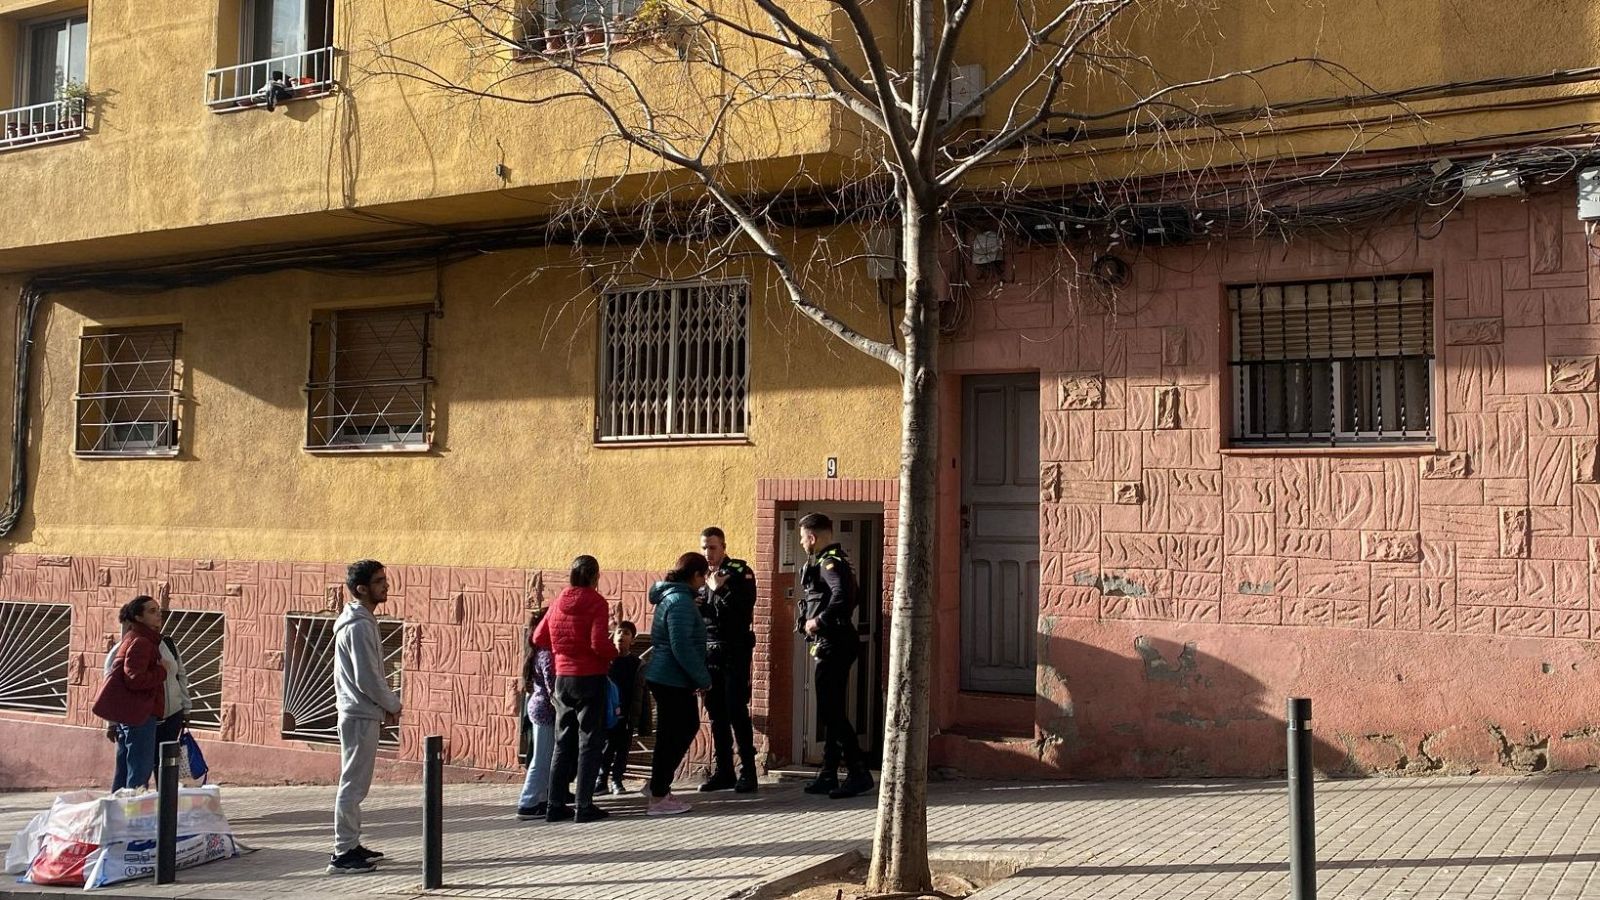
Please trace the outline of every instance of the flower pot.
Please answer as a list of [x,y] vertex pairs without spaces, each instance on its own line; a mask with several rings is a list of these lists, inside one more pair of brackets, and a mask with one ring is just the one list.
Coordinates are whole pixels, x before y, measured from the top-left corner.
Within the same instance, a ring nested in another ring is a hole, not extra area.
[[565,33],[558,29],[547,29],[545,32],[545,51],[558,51],[565,48]]
[[600,23],[585,23],[583,27],[583,38],[586,45],[593,46],[600,46],[604,44],[606,37],[604,25]]

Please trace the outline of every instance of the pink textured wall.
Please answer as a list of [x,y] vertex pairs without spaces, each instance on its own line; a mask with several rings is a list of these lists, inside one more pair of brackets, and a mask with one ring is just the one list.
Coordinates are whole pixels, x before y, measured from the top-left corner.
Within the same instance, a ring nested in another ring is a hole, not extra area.
[[[21,734],[21,723],[57,731],[74,756],[72,764],[47,767],[52,776],[39,781],[40,767],[21,758],[36,753],[37,745],[8,738],[0,741],[0,787],[94,785],[110,770],[108,748],[91,710],[105,652],[119,632],[115,616],[120,605],[139,592],[167,598],[173,608],[224,612],[226,619],[223,667],[222,728],[197,734],[216,745],[228,767],[218,767],[218,777],[233,782],[326,781],[337,777],[337,755],[321,745],[281,737],[285,614],[336,610],[344,603],[344,564],[12,555],[0,559],[0,596],[22,600],[73,605],[67,715],[55,716],[0,711],[6,735]],[[445,734],[448,764],[479,770],[514,771],[518,746],[516,685],[529,611],[553,600],[566,583],[566,572],[511,569],[390,566],[390,600],[381,613],[407,622],[402,662],[404,714],[397,751],[384,751],[385,771],[398,777],[415,776],[424,734]],[[600,587],[620,616],[648,631],[650,620],[646,594],[654,573],[605,572]]]
[[[1408,226],[1335,238],[1144,251],[1132,260],[1133,282],[1113,297],[1082,295],[1051,275],[1060,258],[1043,252],[1013,258],[1007,284],[981,284],[968,330],[948,346],[947,373],[1040,370],[1042,490],[1041,680],[1032,741],[979,746],[947,735],[937,743],[945,763],[960,766],[1000,753],[1069,774],[1251,774],[1282,769],[1282,698],[1300,693],[1314,698],[1324,766],[1360,771],[1458,771],[1581,767],[1595,762],[1600,678],[1591,577],[1600,558],[1600,473],[1596,461],[1600,281],[1568,188],[1526,200],[1469,201],[1434,240],[1420,240]],[[1227,284],[1416,273],[1436,276],[1434,447],[1424,450],[1228,450],[1224,436],[1230,400],[1224,346]],[[958,599],[947,577],[942,601],[952,621]],[[946,727],[961,724],[957,703],[941,704]],[[955,667],[946,665],[943,692],[955,695]]]

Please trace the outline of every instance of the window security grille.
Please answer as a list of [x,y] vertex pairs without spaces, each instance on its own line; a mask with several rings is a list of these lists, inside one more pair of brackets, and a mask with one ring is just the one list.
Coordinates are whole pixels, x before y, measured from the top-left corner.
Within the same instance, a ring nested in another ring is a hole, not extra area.
[[178,412],[181,393],[178,353],[181,330],[176,325],[144,328],[96,331],[81,336],[78,391],[75,397],[77,422],[75,452],[85,456],[171,456],[179,452]]
[[[319,615],[289,615],[286,621],[287,635],[284,658],[284,696],[282,737],[324,743],[338,743],[336,702],[334,683],[334,617]],[[380,619],[378,625],[385,677],[393,690],[400,692],[402,681],[403,621]],[[398,745],[398,726],[384,726],[379,742],[385,745]]]
[[312,322],[306,448],[312,450],[427,450],[431,444],[430,417],[432,306],[334,311]]
[[606,294],[602,301],[601,379],[597,415],[597,435],[601,441],[729,438],[743,436],[746,430],[748,375],[748,289],[742,282],[620,290]]
[[32,712],[65,713],[67,709],[67,674],[70,652],[71,607],[66,605],[13,602],[0,602],[0,708]]
[[1233,439],[1236,444],[1342,444],[1419,440],[1433,437],[1431,411],[1434,351],[1433,278],[1420,275],[1238,287],[1229,289],[1234,397]]
[[192,706],[189,716],[190,724],[196,728],[221,728],[222,670],[225,624],[223,613],[185,610],[168,610],[164,620],[162,634],[174,641],[188,678]]

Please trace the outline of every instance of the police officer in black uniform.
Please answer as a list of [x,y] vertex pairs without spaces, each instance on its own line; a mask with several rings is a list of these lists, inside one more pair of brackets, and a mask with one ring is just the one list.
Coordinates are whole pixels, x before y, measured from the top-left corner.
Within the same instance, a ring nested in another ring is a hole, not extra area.
[[[745,561],[727,556],[724,531],[712,525],[701,532],[701,549],[712,569],[701,597],[701,610],[706,622],[708,646],[707,662],[713,682],[704,695],[704,706],[711,725],[715,754],[715,768],[708,780],[698,787],[703,792],[731,789],[746,794],[758,788],[752,721],[749,713],[752,657],[755,640],[752,625],[756,596],[755,573]],[[735,740],[741,767],[736,778],[733,768]]]
[[[835,799],[852,797],[871,789],[874,784],[848,714],[847,700],[850,670],[860,650],[854,619],[858,590],[851,565],[840,544],[833,540],[832,520],[822,513],[810,513],[799,521],[802,547],[810,557],[801,575],[803,598],[798,607],[797,631],[806,635],[810,655],[814,658],[816,707],[824,741],[823,765],[817,777],[805,786],[806,793],[825,794]],[[837,769],[842,760],[847,769],[846,781],[839,783]]]

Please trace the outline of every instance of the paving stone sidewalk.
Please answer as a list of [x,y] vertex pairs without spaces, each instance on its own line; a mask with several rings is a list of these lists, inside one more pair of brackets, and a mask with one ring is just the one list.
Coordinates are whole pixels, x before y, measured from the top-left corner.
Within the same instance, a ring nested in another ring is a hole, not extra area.
[[[1022,871],[978,894],[981,900],[1108,898],[1127,900],[1286,898],[1286,800],[1283,782],[1149,782],[1031,784],[959,782],[934,786],[930,819],[933,856],[949,860],[1017,862]],[[727,793],[699,799],[692,816],[648,820],[638,796],[605,799],[614,817],[590,825],[519,823],[512,818],[513,785],[447,785],[446,888],[438,895],[543,900],[690,900],[747,897],[763,884],[869,847],[873,798],[841,802],[806,796],[794,785],[768,785],[754,798]],[[1318,783],[1320,897],[1434,900],[1568,900],[1600,896],[1600,773],[1515,778],[1369,779]],[[213,900],[420,896],[420,788],[380,785],[366,803],[367,843],[392,854],[378,875],[333,877],[322,874],[330,841],[331,787],[224,788],[225,807],[241,839],[259,850],[249,856],[181,872],[178,885],[126,884],[98,893],[102,896],[184,898]],[[0,794],[0,848],[52,794]],[[0,883],[0,897],[37,895],[38,887]]]

